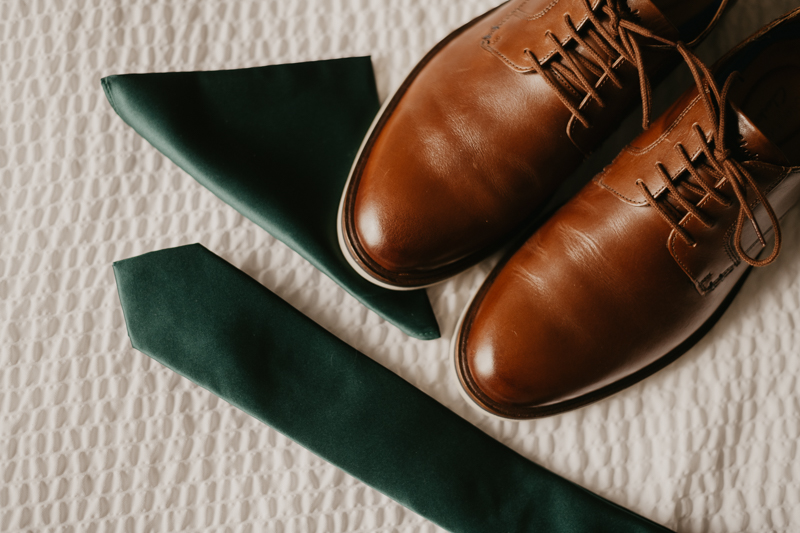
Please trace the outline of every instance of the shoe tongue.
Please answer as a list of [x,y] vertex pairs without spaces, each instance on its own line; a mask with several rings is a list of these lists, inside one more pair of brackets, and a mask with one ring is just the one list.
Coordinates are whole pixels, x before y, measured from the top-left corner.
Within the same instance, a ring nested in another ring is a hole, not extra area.
[[781,166],[790,166],[790,162],[782,150],[764,135],[758,127],[736,106],[731,103],[731,106],[736,114],[737,118],[737,125],[739,140],[738,146],[744,154],[744,159],[749,160],[754,160]]
[[675,41],[680,38],[680,32],[663,14],[650,0],[626,0],[628,7],[633,15],[637,18],[640,24],[650,30],[658,36]]

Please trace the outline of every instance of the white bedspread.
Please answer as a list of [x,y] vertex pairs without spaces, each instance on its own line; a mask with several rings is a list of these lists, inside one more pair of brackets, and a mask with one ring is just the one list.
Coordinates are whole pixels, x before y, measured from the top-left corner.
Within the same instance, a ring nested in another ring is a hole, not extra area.
[[[495,0],[221,0],[1,0],[0,13],[0,531],[432,532],[438,528],[129,347],[110,262],[162,248],[198,241],[241,268],[348,343],[371,356],[504,443],[571,480],[667,526],[688,532],[800,532],[800,393],[800,211],[786,218],[784,251],[775,265],[754,273],[726,315],[699,345],[661,373],[610,399],[566,415],[525,423],[493,421],[463,403],[453,377],[447,349],[457,316],[490,268],[491,260],[429,291],[444,337],[431,343],[410,339],[366,309],[293,252],[214,197],[124,125],[107,103],[98,80],[115,73],[235,68],[356,55],[372,55],[381,96],[385,98],[424,53],[452,29],[494,6]],[[702,58],[712,60],[767,22],[795,6],[796,0],[740,0],[701,49]],[[614,139],[586,165],[584,175],[603,165],[637,130],[641,118],[633,115]],[[679,70],[657,93],[661,107],[690,83],[688,73]]]

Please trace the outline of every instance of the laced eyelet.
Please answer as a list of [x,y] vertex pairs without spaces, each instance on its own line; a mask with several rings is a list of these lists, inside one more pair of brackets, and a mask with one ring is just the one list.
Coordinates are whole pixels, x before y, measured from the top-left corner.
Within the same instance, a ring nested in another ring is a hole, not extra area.
[[[740,259],[752,266],[764,266],[773,262],[778,255],[781,247],[780,222],[766,195],[754,178],[740,162],[730,156],[730,149],[726,147],[726,115],[729,109],[729,92],[733,82],[742,77],[737,73],[731,73],[720,91],[716,83],[714,74],[693,54],[680,41],[676,47],[688,64],[697,85],[699,96],[704,102],[712,133],[706,134],[698,123],[694,122],[690,129],[698,135],[701,150],[706,157],[710,175],[717,180],[726,179],[735,195],[735,200],[719,193],[715,183],[711,185],[697,173],[697,168],[692,165],[689,170],[695,178],[701,180],[701,186],[707,194],[719,201],[729,202],[726,207],[738,202],[739,212],[734,231],[734,247]],[[754,200],[763,207],[769,219],[775,238],[771,255],[761,260],[750,257],[744,249],[742,241],[743,225],[748,218],[759,240],[764,243],[763,233],[747,200],[751,190],[754,196]],[[686,242],[692,249],[698,245],[674,217],[674,213],[670,213],[650,195],[646,194],[645,199]],[[660,172],[669,194],[677,195],[676,201],[699,218],[700,208],[681,194],[667,174]],[[684,161],[688,166],[692,161]],[[712,227],[718,223],[714,220]]]
[[[563,61],[540,64],[534,53],[528,50],[528,55],[533,61],[533,68],[580,123],[586,128],[590,127],[586,117],[581,114],[572,98],[575,91],[582,92],[599,103],[600,107],[606,107],[591,76],[587,77],[585,69],[598,76],[605,75],[620,89],[623,85],[614,68],[622,61],[627,61],[637,69],[643,108],[643,128],[647,128],[650,122],[651,100],[651,86],[642,56],[643,47],[660,46],[681,50],[681,44],[667,39],[627,18],[627,11],[623,12],[617,0],[607,0],[602,9],[606,16],[602,17],[596,12],[601,1],[579,0],[587,12],[581,12],[581,27],[577,29],[570,13],[563,13],[564,26],[569,34],[560,39],[549,29],[544,31],[544,38],[555,47],[548,56],[558,53]],[[555,79],[546,70],[562,69],[563,79]],[[571,39],[578,47],[564,48]],[[690,61],[689,51],[683,49],[682,54]],[[645,45],[638,40],[656,41],[659,45],[649,42]],[[584,33],[592,37],[588,40],[583,37]]]
[[[698,122],[694,122],[692,126],[692,128],[696,133],[698,135],[704,139],[705,141],[706,139],[706,135],[702,128]],[[713,132],[711,138],[713,139]]]

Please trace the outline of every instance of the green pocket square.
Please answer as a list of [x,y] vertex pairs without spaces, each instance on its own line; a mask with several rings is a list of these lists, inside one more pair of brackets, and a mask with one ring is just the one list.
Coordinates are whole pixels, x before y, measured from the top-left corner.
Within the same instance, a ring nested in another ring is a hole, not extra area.
[[395,292],[372,285],[353,271],[339,250],[335,226],[339,200],[354,156],[379,106],[370,58],[363,57],[225,71],[139,74],[108,76],[101,81],[108,99],[120,117],[150,143],[217,196],[305,258],[368,307],[409,335],[423,339],[439,338],[439,329],[425,291]]

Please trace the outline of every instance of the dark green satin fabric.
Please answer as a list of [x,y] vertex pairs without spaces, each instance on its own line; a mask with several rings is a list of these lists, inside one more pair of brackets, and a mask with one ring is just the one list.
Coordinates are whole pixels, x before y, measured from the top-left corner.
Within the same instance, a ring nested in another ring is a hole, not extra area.
[[197,244],[152,253],[115,263],[114,270],[132,346],[278,430],[315,453],[444,528],[454,532],[633,533],[661,532],[665,529],[594,494],[534,464],[493,439],[377,363],[349,347],[242,272]]
[[110,76],[101,81],[108,99],[120,117],[150,143],[225,202],[296,251],[367,306],[406,333],[422,339],[439,338],[439,329],[425,291],[393,292],[370,284],[353,271],[339,251],[335,226],[339,200],[355,154],[379,106],[370,58],[365,57],[225,71],[141,74]]

